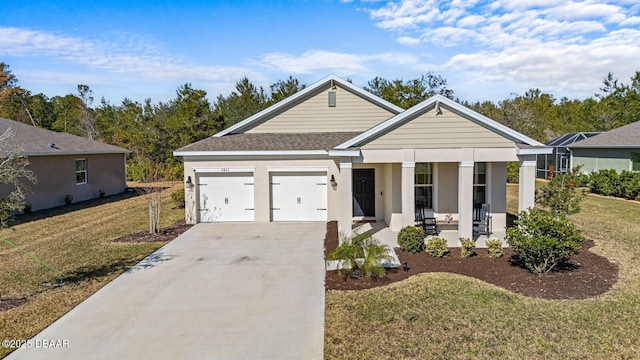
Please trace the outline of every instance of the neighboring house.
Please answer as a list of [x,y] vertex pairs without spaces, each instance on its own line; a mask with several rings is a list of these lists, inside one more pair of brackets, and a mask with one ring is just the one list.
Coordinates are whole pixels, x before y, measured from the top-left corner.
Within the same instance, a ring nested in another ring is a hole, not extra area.
[[473,208],[489,202],[493,218],[492,227],[503,231],[506,223],[506,163],[520,160],[520,210],[534,205],[534,193],[536,154],[551,152],[544,145],[440,95],[436,95],[406,111],[335,76],[329,76],[284,100],[213,136],[176,150],[173,155],[183,157],[186,187],[186,219],[188,223],[235,221],[263,222],[278,221],[317,221],[338,220],[340,232],[351,233],[353,219],[375,219],[386,222],[393,231],[414,223],[415,210],[422,207],[441,219],[450,214],[458,223],[458,236],[472,238]]
[[546,143],[547,146],[553,148],[553,153],[540,155],[537,156],[537,178],[548,179],[550,176],[550,170],[552,166],[556,174],[566,174],[571,170],[570,163],[571,154],[569,148],[574,143],[600,134],[603,132],[571,132],[558,137]]
[[[83,201],[99,197],[101,191],[106,195],[116,194],[124,191],[126,187],[125,160],[129,151],[125,149],[65,133],[51,131],[0,117],[0,135],[10,128],[15,135],[0,145],[19,150],[20,154],[27,157],[30,164],[27,168],[34,172],[38,183],[29,185],[31,192],[26,197],[26,203],[30,204],[32,210],[51,208],[65,204],[64,198],[67,194],[73,197],[73,202]],[[5,186],[0,186],[0,198],[5,196],[12,190]]]
[[624,170],[631,171],[640,171],[640,120],[633,123],[617,128],[593,137],[577,142],[569,147],[572,153],[571,162],[572,167],[582,165],[581,172],[586,173],[596,172],[603,169],[613,169],[619,172]]

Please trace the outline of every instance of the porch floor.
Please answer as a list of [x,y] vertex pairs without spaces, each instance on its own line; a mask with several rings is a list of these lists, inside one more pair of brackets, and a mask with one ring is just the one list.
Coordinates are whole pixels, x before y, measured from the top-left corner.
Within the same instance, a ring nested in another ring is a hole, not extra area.
[[[374,223],[357,223],[352,226],[353,231],[357,233],[366,233],[371,235],[384,244],[392,248],[399,247],[397,240],[398,232],[392,231],[383,220],[378,220]],[[486,241],[490,239],[498,239],[503,242],[503,246],[508,246],[504,241],[504,239],[506,232],[503,230],[493,232],[490,236],[482,235],[474,235],[474,240],[476,244],[476,248],[486,248]],[[461,245],[458,239],[458,230],[441,230],[437,236],[446,239],[449,247],[460,247]],[[426,237],[426,241],[434,236],[429,235]]]

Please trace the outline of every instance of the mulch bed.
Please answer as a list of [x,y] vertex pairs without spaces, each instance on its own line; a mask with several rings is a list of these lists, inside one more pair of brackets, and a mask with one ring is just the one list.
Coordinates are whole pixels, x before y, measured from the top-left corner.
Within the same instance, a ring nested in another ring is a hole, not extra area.
[[[618,266],[588,250],[595,244],[590,240],[585,242],[576,256],[572,257],[571,262],[555,271],[540,275],[535,275],[515,264],[512,257],[514,251],[510,248],[505,248],[505,254],[502,258],[495,260],[489,258],[486,249],[476,249],[476,255],[464,259],[460,258],[460,248],[449,248],[449,253],[442,258],[433,257],[424,252],[416,254],[407,253],[398,248],[395,250],[401,262],[407,262],[410,271],[392,269],[388,271],[386,277],[377,279],[355,279],[338,275],[336,271],[328,271],[325,280],[325,289],[348,290],[358,290],[387,285],[420,273],[435,272],[449,272],[476,278],[522,295],[545,299],[585,299],[605,293],[614,285],[618,277]],[[329,223],[325,240],[325,247],[328,253],[338,245],[337,225],[333,226]]]
[[167,242],[172,240],[193,226],[190,224],[186,224],[184,220],[182,220],[171,226],[162,229],[160,233],[156,234],[152,234],[148,231],[144,231],[126,235],[117,238],[111,241],[121,243],[132,243],[155,242]]
[[7,299],[2,299],[0,302],[0,312],[8,310],[19,306],[27,302],[27,298],[11,298]]

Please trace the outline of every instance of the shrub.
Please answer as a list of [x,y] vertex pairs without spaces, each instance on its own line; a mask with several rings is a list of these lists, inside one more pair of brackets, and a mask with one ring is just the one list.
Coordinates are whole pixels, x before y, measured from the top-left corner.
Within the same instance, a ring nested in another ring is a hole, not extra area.
[[575,255],[581,244],[585,239],[574,225],[569,222],[566,216],[542,209],[532,208],[520,213],[514,227],[507,229],[506,240],[509,245],[513,247],[518,262],[534,274],[539,274],[549,272],[559,264],[567,261],[571,256]]
[[65,204],[67,205],[71,205],[73,201],[73,196],[70,194],[66,194],[63,199]]
[[576,182],[575,178],[581,167],[580,166],[573,169],[571,173],[567,174],[560,174],[555,176],[548,182],[544,185],[536,195],[536,202],[545,207],[549,208],[556,213],[568,215],[580,212],[580,203],[583,199],[582,194],[576,190]]
[[402,228],[398,234],[397,241],[400,247],[405,251],[411,253],[417,253],[423,251],[425,248],[425,233],[422,227],[414,226],[407,226]]
[[475,254],[475,242],[468,238],[459,238],[459,240],[461,244],[461,256],[462,258],[466,258]]
[[386,246],[382,245],[378,240],[369,235],[359,234],[347,239],[343,239],[340,245],[332,252],[327,256],[327,260],[339,260],[340,266],[338,271],[341,275],[346,271],[351,277],[358,278],[363,276],[368,277],[380,277],[385,275],[385,270],[379,263],[388,257]]
[[493,259],[497,259],[503,256],[504,255],[504,251],[502,247],[502,241],[498,239],[491,239],[486,242],[486,243],[488,250],[488,254],[489,258]]
[[507,182],[510,183],[515,184],[519,183],[519,166],[520,166],[518,162],[508,162],[507,165]]
[[438,237],[432,237],[428,242],[426,246],[426,252],[430,255],[436,257],[443,257],[448,251],[447,243],[446,239]]
[[185,191],[182,189],[178,189],[171,193],[171,197],[175,208],[185,208]]
[[23,208],[22,210],[23,214],[27,215],[32,213],[32,205],[30,203],[26,203]]
[[99,198],[104,198],[105,194],[105,193],[106,192],[101,189],[99,189]]

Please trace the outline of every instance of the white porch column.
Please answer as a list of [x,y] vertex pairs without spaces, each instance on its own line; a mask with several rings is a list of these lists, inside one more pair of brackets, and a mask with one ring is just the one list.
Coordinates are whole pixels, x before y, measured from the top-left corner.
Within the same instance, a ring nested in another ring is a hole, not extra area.
[[519,179],[519,196],[518,211],[522,211],[535,206],[535,186],[536,164],[536,159],[535,155],[523,155],[519,156],[520,160]]
[[402,163],[401,183],[402,209],[402,226],[411,226],[415,225],[415,162],[406,161]]
[[459,163],[458,180],[458,228],[458,237],[472,239],[473,233],[473,181],[474,161],[462,161]]
[[338,223],[338,228],[339,234],[343,234],[347,236],[351,235],[352,231],[353,204],[352,181],[352,162],[346,162],[340,161],[340,180],[338,185],[338,189],[340,192],[340,199],[339,203],[340,209],[340,213]]

